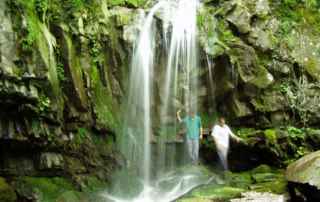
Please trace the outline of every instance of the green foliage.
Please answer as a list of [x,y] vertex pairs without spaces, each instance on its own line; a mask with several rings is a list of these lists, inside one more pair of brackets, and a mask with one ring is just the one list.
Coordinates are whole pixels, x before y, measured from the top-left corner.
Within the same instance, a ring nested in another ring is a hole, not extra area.
[[48,9],[49,4],[48,0],[34,0],[34,6],[37,13],[40,18],[44,22],[46,17],[46,13]]
[[128,5],[136,7],[140,6],[144,6],[142,5],[147,1],[145,0],[107,0],[109,5],[115,6],[120,5]]
[[217,114],[210,115],[206,113],[201,113],[203,114],[200,114],[202,126],[204,128],[211,128],[214,124],[217,119],[218,114],[217,116]]
[[46,96],[44,95],[40,95],[39,98],[38,104],[38,108],[40,112],[44,112],[48,110],[50,106],[50,99]]
[[27,26],[26,35],[22,40],[22,49],[25,51],[32,51],[34,47],[36,40],[39,35],[39,26],[37,20],[36,18],[35,20],[35,16],[31,16],[27,18]]
[[293,28],[297,28],[298,26],[307,27],[311,30],[315,30],[316,32],[320,32],[320,15],[319,11],[320,7],[320,1],[314,0],[282,0],[281,3],[277,0],[272,0],[273,6],[275,9],[275,13],[280,20],[279,35],[280,33],[281,38],[286,37],[286,35],[290,33]]
[[0,177],[0,201],[5,202],[14,202],[18,199],[17,198],[16,194],[13,188],[8,184],[4,178]]
[[286,94],[290,92],[290,85],[287,83],[282,83],[279,87],[279,89],[278,89],[281,93]]
[[289,135],[289,137],[295,140],[299,140],[299,139],[303,140],[305,137],[304,133],[305,135],[305,133],[303,129],[301,129],[291,126],[290,125],[287,129],[287,131]]
[[297,159],[311,152],[305,147],[301,146],[299,146],[294,155],[295,158]]
[[42,0],[36,0],[38,1],[33,0],[27,1],[22,0],[18,0],[16,3],[18,7],[22,7],[24,11],[26,16],[26,20],[27,24],[25,37],[22,40],[22,49],[26,51],[30,51],[33,50],[33,49],[35,42],[39,36],[40,30],[38,22],[38,17],[36,14],[36,8],[44,6],[42,2]]
[[256,129],[252,128],[238,128],[240,129],[236,129],[236,132],[239,137],[244,138],[248,138],[254,136],[256,133]]
[[100,44],[96,39],[92,39],[91,41],[90,39],[89,48],[90,46],[89,52],[92,57],[94,63],[98,63],[99,61],[99,57],[102,51],[102,48]]
[[84,0],[70,0],[72,4],[75,8],[80,9],[84,6]]
[[65,81],[66,81],[65,73],[64,69],[64,65],[62,63],[58,63],[57,66],[57,75],[60,82],[61,83]]
[[266,139],[268,143],[269,144],[276,144],[277,142],[277,134],[275,130],[273,129],[268,129],[264,131],[264,134]]

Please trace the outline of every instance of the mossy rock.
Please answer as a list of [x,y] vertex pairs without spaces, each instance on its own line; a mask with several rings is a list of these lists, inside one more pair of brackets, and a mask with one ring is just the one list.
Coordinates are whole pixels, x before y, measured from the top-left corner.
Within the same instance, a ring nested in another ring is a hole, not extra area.
[[263,89],[267,88],[268,86],[274,82],[274,78],[272,74],[270,74],[266,68],[262,65],[258,63],[258,57],[256,52],[254,48],[245,44],[242,42],[237,42],[233,44],[231,44],[230,49],[228,53],[231,59],[231,62],[237,69],[240,77],[244,83],[250,84],[258,88]]
[[304,184],[308,184],[316,187],[320,190],[320,178],[319,174],[320,170],[320,151],[318,151],[309,154],[305,156],[293,163],[289,165],[286,171],[286,179],[291,182],[299,183]]
[[255,184],[251,186],[250,185],[250,189],[258,192],[271,192],[277,194],[282,194],[287,192],[287,182],[283,177],[278,179],[273,179],[272,181]]
[[90,176],[86,177],[83,181],[84,181],[84,187],[81,189],[86,193],[91,193],[101,191],[107,186],[107,184],[103,182],[96,177],[92,176]]
[[0,177],[0,201],[3,202],[14,202],[18,199],[17,198],[16,194],[13,188],[8,184],[4,178]]
[[228,185],[242,188],[248,188],[251,183],[252,185],[253,181],[252,177],[250,173],[251,172],[234,173],[228,171],[228,172],[225,173],[225,178]]
[[258,174],[253,174],[252,177],[253,178],[255,182],[259,183],[264,182],[268,182],[273,181],[279,179],[283,179],[283,175],[282,175],[275,173],[256,173]]
[[191,195],[200,199],[223,200],[221,199],[225,200],[233,198],[240,196],[244,189],[226,186],[222,186],[213,185],[209,186],[206,186],[202,188],[197,189],[194,191],[193,191]]
[[56,202],[56,199],[62,195],[64,193],[70,191],[76,191],[72,184],[67,180],[62,178],[56,177],[52,178],[38,177],[22,177],[17,179],[15,183],[15,187],[19,195],[30,200],[37,200],[40,202]]
[[194,197],[192,198],[187,198],[178,200],[177,202],[212,202],[212,200],[210,199],[205,199]]
[[56,200],[56,202],[89,202],[89,198],[88,200],[85,195],[83,193],[72,191],[67,191],[65,192],[59,196]]

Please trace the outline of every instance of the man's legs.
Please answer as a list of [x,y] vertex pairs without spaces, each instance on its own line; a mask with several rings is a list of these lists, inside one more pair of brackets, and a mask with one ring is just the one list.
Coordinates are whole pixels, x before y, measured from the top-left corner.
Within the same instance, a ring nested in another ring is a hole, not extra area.
[[189,159],[190,157],[193,162],[193,143],[192,139],[188,138],[187,139],[187,143],[188,149]]
[[197,164],[198,163],[199,149],[199,140],[197,139],[188,139],[188,147],[189,155],[191,159],[193,164]]
[[199,141],[198,139],[194,139],[193,142],[193,163],[196,164],[198,163],[199,153]]
[[218,147],[217,145],[218,154],[222,164],[225,170],[228,170],[228,157],[227,159],[228,151],[228,147],[222,146],[224,145],[219,145]]

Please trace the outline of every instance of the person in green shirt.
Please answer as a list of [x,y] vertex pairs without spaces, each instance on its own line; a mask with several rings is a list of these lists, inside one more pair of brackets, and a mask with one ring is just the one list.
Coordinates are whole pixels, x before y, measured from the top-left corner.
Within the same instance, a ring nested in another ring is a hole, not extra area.
[[188,149],[189,155],[191,159],[193,164],[198,164],[199,152],[199,136],[202,140],[202,133],[201,118],[197,115],[196,115],[195,111],[191,110],[188,115],[184,118],[182,120],[181,115],[180,116],[181,110],[180,109],[177,113],[177,117],[179,122],[184,124],[186,128],[186,133]]

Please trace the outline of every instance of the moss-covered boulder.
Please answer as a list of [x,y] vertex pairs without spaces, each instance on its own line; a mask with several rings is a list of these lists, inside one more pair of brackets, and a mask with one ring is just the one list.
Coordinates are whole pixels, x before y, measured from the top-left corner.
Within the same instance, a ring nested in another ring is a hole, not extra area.
[[303,157],[297,161],[289,165],[286,172],[286,177],[288,181],[293,182],[305,184],[308,184],[317,187],[320,191],[320,177],[317,173],[319,172],[320,168],[320,151],[316,151],[318,152],[311,153]]
[[16,202],[17,198],[16,194],[13,188],[8,184],[4,178],[0,177],[0,201],[5,202]]
[[288,166],[286,173],[286,178],[289,182],[289,191],[291,196],[293,200],[297,200],[302,198],[306,198],[308,202],[309,201],[320,201],[320,179],[318,174],[320,167],[320,150],[309,154],[305,156],[293,163]]
[[230,47],[231,49],[229,53],[231,57],[231,61],[236,68],[237,68],[239,75],[243,82],[253,85],[258,88],[265,88],[269,86],[269,85],[273,83],[274,79],[273,75],[269,73],[267,69],[265,67],[258,63],[258,59],[257,55],[255,51],[252,47],[247,45],[243,43],[236,43],[238,44],[234,44]]
[[57,177],[50,178],[40,177],[22,177],[15,180],[14,186],[19,196],[28,200],[33,200],[41,202],[77,202],[75,201],[87,202],[88,200],[84,194],[85,193],[78,192],[72,183],[65,179]]
[[232,172],[228,171],[224,172],[224,178],[222,181],[218,181],[211,184],[202,186],[197,188],[178,201],[181,202],[189,202],[206,201],[208,200],[220,202],[231,201],[235,198],[246,197],[250,198],[248,193],[255,193],[255,195],[261,197],[261,199],[266,199],[268,194],[269,194],[275,198],[283,198],[287,191],[287,182],[285,179],[283,171],[270,167],[266,165],[261,165],[253,169],[242,172]]

